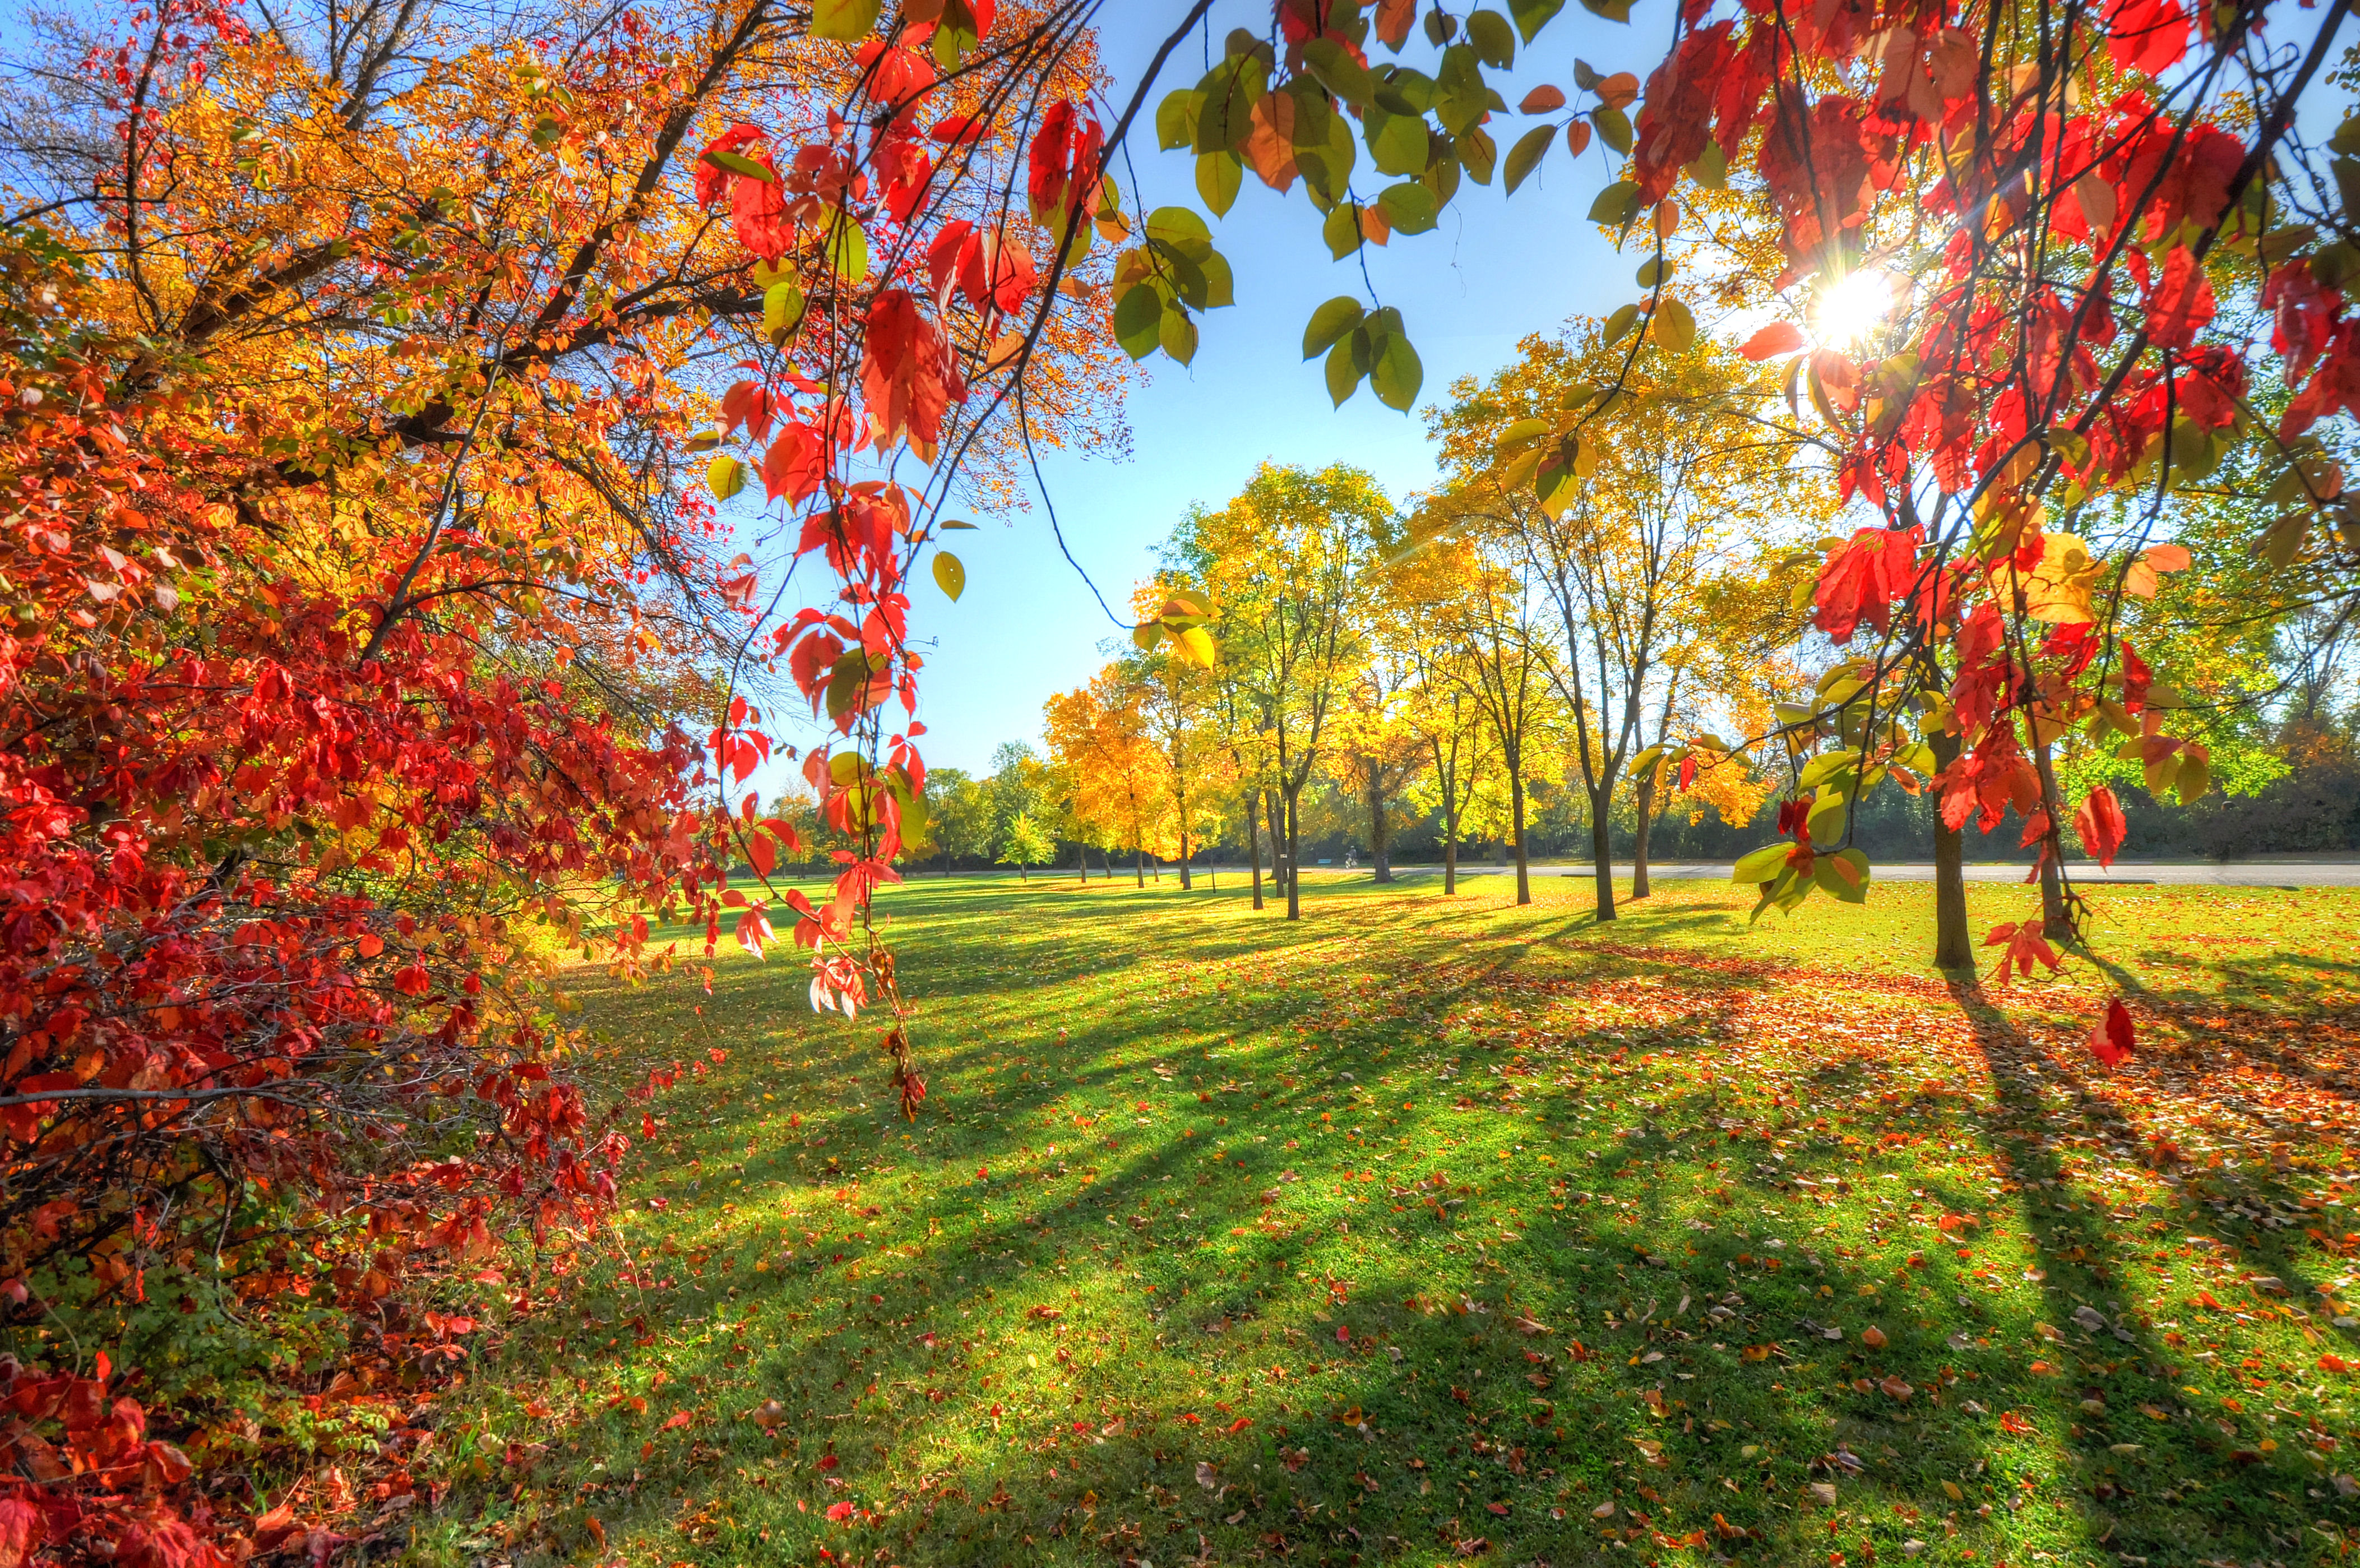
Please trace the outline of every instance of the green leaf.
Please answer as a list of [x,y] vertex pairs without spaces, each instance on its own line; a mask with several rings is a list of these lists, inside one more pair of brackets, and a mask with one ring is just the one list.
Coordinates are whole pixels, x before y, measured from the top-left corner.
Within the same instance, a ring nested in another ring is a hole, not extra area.
[[721,432],[708,429],[695,433],[689,437],[685,444],[688,452],[700,453],[711,451],[721,444],[724,439]]
[[1306,360],[1328,350],[1362,322],[1366,313],[1359,301],[1351,296],[1339,296],[1329,300],[1316,309],[1306,325],[1303,339],[1303,358]]
[[1686,167],[1688,174],[1704,188],[1714,191],[1724,191],[1727,187],[1727,168],[1725,157],[1718,142],[1709,140],[1703,152]]
[[1601,347],[1611,347],[1631,330],[1638,319],[1638,306],[1634,303],[1627,303],[1612,313],[1605,322],[1601,334]]
[[978,526],[965,520],[953,519],[941,521],[936,526],[941,530],[974,530]]
[[1198,156],[1196,162],[1196,177],[1197,189],[1207,206],[1217,216],[1224,215],[1235,201],[1241,185],[1242,164],[1234,154],[1225,150]]
[[1589,221],[1612,227],[1624,227],[1636,218],[1639,205],[1639,191],[1634,181],[1619,181],[1602,189],[1587,213]]
[[1607,20],[1627,24],[1630,18],[1633,0],[1581,0],[1585,9]]
[[1152,620],[1134,626],[1131,635],[1134,645],[1144,652],[1153,652],[1160,639],[1163,630],[1160,622]]
[[839,719],[851,710],[868,684],[871,672],[869,655],[864,648],[855,647],[845,652],[834,664],[825,691],[826,708],[831,720]]
[[1641,287],[1650,289],[1657,287],[1673,271],[1673,265],[1668,258],[1661,256],[1652,256],[1637,269],[1636,280]]
[[1197,308],[1219,308],[1232,305],[1234,299],[1233,275],[1227,260],[1218,251],[1208,249],[1199,265],[1206,281],[1204,296],[1200,302],[1194,302]]
[[1157,208],[1148,214],[1145,223],[1145,237],[1152,242],[1160,242],[1194,259],[1200,260],[1211,248],[1210,231],[1203,219],[1190,208],[1173,205]]
[[1265,93],[1265,74],[1260,59],[1250,55],[1229,57],[1214,68],[1197,86],[1201,98],[1193,145],[1198,153],[1242,149],[1252,130],[1252,107]]
[[1174,303],[1166,306],[1160,323],[1159,345],[1166,355],[1185,366],[1191,361],[1198,342],[1198,329],[1183,306]]
[[763,330],[774,346],[781,345],[798,329],[805,312],[805,298],[795,280],[783,280],[772,285],[765,291]]
[[858,41],[867,37],[876,26],[881,7],[881,0],[814,0],[809,33],[812,37],[847,41]]
[[1487,133],[1478,127],[1469,129],[1458,138],[1457,152],[1469,175],[1479,184],[1491,184],[1498,156],[1496,144]]
[[1765,846],[1740,858],[1733,868],[1732,882],[1740,884],[1759,884],[1773,880],[1786,862],[1792,846],[1784,840]]
[[1864,852],[1854,847],[1831,853],[1822,851],[1814,858],[1813,881],[1819,889],[1845,903],[1861,904],[1866,900],[1871,876],[1870,863]]
[[1434,105],[1437,85],[1433,79],[1422,72],[1407,67],[1393,66],[1385,68],[1381,75],[1375,99],[1376,105],[1392,114],[1422,115]]
[[1423,365],[1407,337],[1398,331],[1387,334],[1378,345],[1369,373],[1370,386],[1382,402],[1404,413],[1412,410],[1422,384]]
[[1364,340],[1365,334],[1356,328],[1340,338],[1330,349],[1324,366],[1325,379],[1334,405],[1338,407],[1354,394],[1365,369],[1354,353],[1356,340]]
[[939,551],[934,555],[932,570],[934,580],[947,598],[954,601],[960,598],[966,583],[966,576],[963,565],[956,555],[945,551]]
[[1187,89],[1177,89],[1167,94],[1160,103],[1156,114],[1157,146],[1164,150],[1173,150],[1193,145],[1202,105],[1202,93]]
[[1303,46],[1304,62],[1321,84],[1347,103],[1364,108],[1373,101],[1376,86],[1373,76],[1334,38],[1322,36],[1310,40]]
[[1376,171],[1395,177],[1423,173],[1429,160],[1430,135],[1426,122],[1420,116],[1390,115],[1372,107],[1364,116],[1363,132]]
[[1340,260],[1357,252],[1363,242],[1357,208],[1353,203],[1346,203],[1338,205],[1328,215],[1323,224],[1322,236],[1330,249],[1333,259]]
[[1545,25],[1562,9],[1564,0],[1508,0],[1510,13],[1524,43],[1529,44]]
[[745,465],[733,455],[723,454],[712,458],[706,471],[706,480],[716,499],[727,501],[745,488],[747,472]]
[[1655,316],[1654,334],[1659,346],[1674,354],[1684,353],[1692,345],[1696,334],[1696,324],[1688,307],[1679,300],[1666,297],[1661,300]]
[[757,160],[732,150],[716,148],[708,150],[702,155],[703,160],[733,174],[753,179],[764,183],[777,183],[777,178],[770,170]]
[[1628,155],[1633,146],[1633,126],[1628,115],[1621,109],[1607,105],[1601,105],[1590,112],[1589,116],[1601,139],[1618,155]]
[[1495,451],[1503,454],[1531,442],[1546,433],[1550,428],[1548,422],[1536,418],[1528,417],[1513,422],[1503,430],[1494,443]]
[[1496,11],[1476,10],[1466,18],[1464,25],[1469,41],[1485,64],[1500,70],[1507,70],[1513,65],[1516,43],[1515,35],[1507,18]]
[[864,230],[847,215],[841,215],[827,234],[825,252],[829,265],[840,279],[850,283],[859,282],[868,275],[869,265],[869,245]]
[[1389,186],[1378,195],[1376,205],[1394,231],[1413,235],[1430,231],[1436,227],[1438,211],[1433,192],[1415,181],[1406,181]]
[[1831,840],[1841,837],[1850,811],[1850,796],[1834,787],[1822,787],[1815,795],[1807,817],[1808,828],[1815,841]]
[[1552,125],[1540,125],[1527,131],[1512,148],[1505,161],[1504,177],[1504,192],[1512,194],[1540,165],[1556,140],[1557,127]]
[[1144,358],[1157,345],[1164,301],[1160,291],[1153,283],[1139,282],[1119,296],[1115,302],[1112,318],[1114,331],[1119,345],[1135,361]]

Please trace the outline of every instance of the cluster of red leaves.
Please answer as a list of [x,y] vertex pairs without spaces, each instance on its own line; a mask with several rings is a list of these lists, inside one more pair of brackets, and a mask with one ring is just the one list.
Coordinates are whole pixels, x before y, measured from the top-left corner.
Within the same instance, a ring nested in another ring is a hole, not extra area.
[[[814,749],[803,768],[823,819],[858,848],[840,850],[834,896],[822,907],[793,889],[753,900],[718,879],[686,882],[712,947],[733,909],[737,940],[759,956],[774,938],[773,914],[791,914],[793,942],[811,954],[813,1005],[851,1014],[880,997],[897,1017],[884,1042],[907,1114],[926,1093],[911,1058],[889,952],[864,918],[874,888],[900,880],[890,862],[923,829],[925,772],[915,713],[921,657],[908,646],[909,572],[934,535],[939,491],[854,475],[853,458],[869,453],[887,469],[901,448],[936,470],[956,466],[954,422],[971,395],[958,343],[990,338],[1005,320],[1033,308],[1100,207],[1107,151],[1098,118],[1065,96],[1053,94],[1018,137],[1032,220],[1044,228],[1057,258],[1045,277],[1010,212],[958,217],[951,210],[978,153],[1009,135],[994,118],[949,105],[956,80],[938,73],[937,27],[969,44],[990,33],[995,7],[972,1],[912,16],[851,50],[858,79],[851,104],[832,109],[791,154],[754,125],[735,126],[701,155],[696,194],[706,205],[727,200],[737,236],[766,264],[798,252],[826,258],[832,270],[849,247],[865,259],[867,294],[785,329],[723,398],[724,439],[741,429],[766,445],[759,467],[768,500],[800,515],[794,557],[825,566],[834,591],[769,630],[767,652],[848,746]],[[723,775],[742,784],[770,749],[741,704],[713,742]],[[780,844],[793,845],[783,825],[760,820],[749,795],[740,812],[739,846],[765,882]],[[989,370],[1021,369],[1025,351],[1012,330],[978,361]],[[894,730],[883,710],[898,700],[905,721]]]
[[[170,391],[137,391],[130,345],[77,330],[66,300],[0,335],[0,478],[10,519],[0,558],[17,611],[0,630],[0,1319],[170,1303],[208,1258],[254,1313],[291,1291],[384,1323],[405,1276],[484,1257],[504,1233],[583,1227],[611,1204],[624,1140],[559,1068],[545,994],[516,966],[508,927],[535,891],[603,880],[653,895],[709,853],[684,808],[698,751],[678,730],[650,740],[563,686],[487,670],[482,641],[452,623],[388,616],[388,607],[435,588],[415,535],[390,530],[351,579],[276,569],[268,523],[204,499],[206,480],[252,455],[186,433]],[[99,1375],[0,1366],[10,1424],[0,1437],[0,1565],[54,1550],[142,1565],[214,1561],[207,1504],[174,1502],[189,1463],[144,1436],[148,1416],[129,1396],[109,1397],[103,1356]]]
[[175,1494],[192,1474],[191,1462],[176,1446],[147,1438],[147,1416],[136,1399],[110,1395],[111,1369],[101,1353],[95,1376],[29,1372],[12,1356],[0,1356],[0,1568],[17,1568],[38,1552],[61,1552],[79,1561],[111,1561],[131,1568],[225,1568],[231,1561],[209,1538],[210,1516],[201,1499],[183,1510]]
[[[2144,765],[2149,787],[2201,794],[2208,773],[2202,746],[2167,734],[2152,675],[2116,626],[2122,595],[2152,596],[2158,573],[2187,565],[2186,553],[2167,544],[2119,563],[2099,562],[2055,520],[2092,495],[2136,485],[2160,495],[2149,473],[2218,461],[2254,376],[2245,342],[2205,337],[2217,309],[2208,261],[2239,249],[2262,259],[2279,375],[2295,389],[2278,436],[2290,442],[2322,416],[2360,406],[2360,365],[2342,292],[2314,254],[2315,237],[2256,202],[2292,101],[2267,102],[2258,115],[2214,79],[2165,92],[2154,82],[2204,38],[2222,67],[2259,9],[2124,0],[2033,34],[2003,8],[1926,0],[1804,8],[1743,0],[1716,19],[1716,0],[1687,0],[1675,46],[1648,82],[1632,163],[1639,211],[1666,198],[1709,148],[1732,167],[1748,152],[1766,194],[1786,269],[1774,287],[1830,286],[1857,269],[1885,266],[1880,219],[1930,225],[1939,261],[1905,282],[1896,317],[1869,353],[1775,322],[1745,345],[1751,358],[1790,356],[1789,393],[1808,388],[1840,455],[1841,489],[1885,518],[1830,548],[1814,593],[1813,623],[1840,644],[1874,632],[1854,699],[1882,717],[1925,694],[1945,707],[1959,754],[1935,782],[1946,824],[1993,827],[2012,808],[2051,861],[2068,819],[2092,857],[2110,863],[2125,832],[2119,803],[2103,788],[2070,810],[2049,774],[2048,750],[2069,728],[2087,725]],[[2335,466],[2288,448],[2275,459],[2315,506],[2340,493]],[[2009,924],[1991,933],[2017,969],[2055,961],[2038,931]]]

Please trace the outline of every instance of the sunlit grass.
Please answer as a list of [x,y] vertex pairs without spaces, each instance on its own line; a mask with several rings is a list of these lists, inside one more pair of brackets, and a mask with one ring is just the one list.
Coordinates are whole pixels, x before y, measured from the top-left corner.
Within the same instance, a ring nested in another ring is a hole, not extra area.
[[[415,1541],[425,1560],[799,1563],[1288,1562],[1867,1561],[2324,1561],[2353,1525],[2348,1383],[2319,1357],[2360,1355],[2327,1292],[2343,1288],[2353,994],[2360,897],[2344,891],[2106,890],[2094,950],[2063,982],[1958,992],[1926,971],[1930,891],[1908,886],[1749,927],[1738,889],[1676,883],[1601,927],[1583,882],[1549,883],[1520,911],[1504,883],[1312,885],[1300,926],[1247,909],[1241,889],[927,880],[886,900],[934,1094],[914,1126],[897,1117],[869,1025],[813,1018],[793,961],[722,958],[708,997],[692,978],[632,991],[576,971],[617,1083],[654,1061],[701,1064],[650,1106],[657,1139],[635,1153],[620,1237],[540,1268],[530,1312],[497,1307],[469,1381],[437,1411],[426,1467],[453,1486]],[[2120,984],[2141,1013],[2141,1058],[2107,1080],[2077,1046],[2102,994]],[[1977,924],[2021,916],[2030,890],[1975,886]]]

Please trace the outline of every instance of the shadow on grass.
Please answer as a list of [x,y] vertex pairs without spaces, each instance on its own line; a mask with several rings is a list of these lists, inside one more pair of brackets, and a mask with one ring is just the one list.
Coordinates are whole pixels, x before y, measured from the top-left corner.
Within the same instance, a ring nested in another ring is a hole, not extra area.
[[[2100,1398],[2117,1425],[2166,1350],[2103,1289],[2110,1234],[2091,1215],[2034,1212],[2059,1157],[2024,1136],[2038,1080],[1964,992],[2000,1097],[1988,1115],[1970,1116],[1909,1062],[1844,1049],[1776,1077],[1730,1073],[1724,1056],[1752,1003],[1786,969],[1641,946],[1721,917],[1686,910],[1597,932],[1557,908],[1453,905],[1428,889],[1321,890],[1300,924],[1249,913],[1242,886],[1191,894],[1092,886],[911,886],[891,901],[936,1097],[914,1130],[898,1124],[857,1039],[806,1023],[799,970],[736,964],[687,1022],[681,993],[583,987],[604,1033],[661,1055],[732,1052],[697,1092],[660,1102],[662,1144],[639,1168],[627,1268],[583,1267],[578,1290],[512,1328],[472,1426],[446,1435],[455,1490],[420,1557],[537,1563],[612,1553],[721,1564],[814,1559],[911,1563],[1435,1561],[1490,1550],[1502,1562],[1649,1561],[1676,1547],[1762,1562],[1930,1541],[2137,1552],[2159,1563],[2277,1550],[2265,1464],[2190,1499],[2147,1486],[2141,1464],[2071,1430],[2111,1434],[2080,1402]],[[2026,1381],[2034,1317],[1929,1227],[1897,1262],[1882,1217],[1968,1214],[1991,1201],[1965,1164],[1921,1161],[1945,1126],[2008,1153],[2043,1275],[2040,1318],[2113,1366]],[[2010,1409],[2088,1462],[2052,1475],[1999,1432]],[[2202,1509],[2203,1539],[2173,1541],[2174,1508]],[[1851,1119],[1889,1130],[1863,1147],[1826,1131]],[[1615,1010],[1641,992],[1664,999],[1640,1029]],[[2087,1290],[2105,1326],[2085,1336],[2070,1310]]]

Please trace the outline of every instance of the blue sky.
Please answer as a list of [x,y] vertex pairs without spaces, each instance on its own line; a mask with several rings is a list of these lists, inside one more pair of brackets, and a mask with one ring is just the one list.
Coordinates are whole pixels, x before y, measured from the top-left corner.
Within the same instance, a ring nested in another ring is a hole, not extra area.
[[[1300,185],[1285,199],[1252,180],[1213,235],[1235,271],[1237,304],[1205,315],[1201,345],[1189,367],[1153,356],[1127,400],[1133,451],[1124,462],[1077,453],[1043,455],[1047,491],[1075,556],[1120,611],[1133,583],[1152,573],[1153,549],[1192,504],[1226,501],[1264,460],[1317,466],[1340,461],[1368,468],[1396,499],[1431,484],[1436,475],[1421,414],[1459,377],[1500,367],[1523,335],[1636,299],[1635,258],[1619,258],[1582,217],[1596,192],[1617,176],[1595,143],[1577,167],[1560,144],[1513,199],[1467,181],[1435,231],[1367,253],[1379,302],[1401,308],[1426,369],[1419,414],[1405,415],[1381,405],[1365,388],[1340,410],[1331,408],[1317,365],[1300,360],[1302,326],[1318,302],[1363,289],[1357,265],[1331,262]],[[1038,740],[1043,701],[1087,680],[1103,661],[1099,644],[1119,633],[1057,550],[1038,496],[1031,510],[952,537],[968,578],[961,601],[950,603],[926,580],[914,590],[913,633],[933,641],[921,697],[928,762],[982,772],[1003,740]],[[1577,54],[1602,71],[1651,69],[1662,45],[1654,25],[1616,27],[1570,5],[1516,63],[1507,102],[1545,80],[1570,90]],[[1152,105],[1164,90],[1193,85],[1205,68],[1204,43],[1192,39],[1174,56],[1131,143],[1142,208],[1197,202],[1191,157],[1154,148]],[[1150,27],[1179,8],[1148,0],[1114,0],[1101,46],[1118,113],[1163,36]],[[1217,56],[1230,27],[1267,25],[1268,0],[1226,0],[1212,12],[1208,45]],[[1503,148],[1532,122],[1513,115],[1491,127]]]

